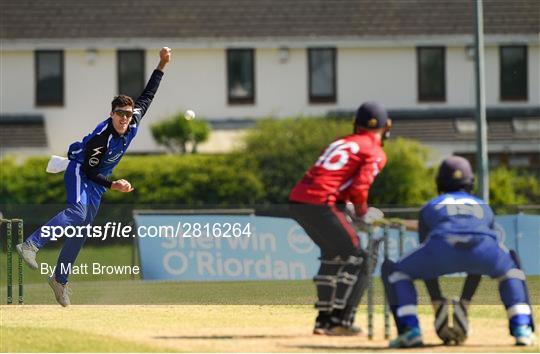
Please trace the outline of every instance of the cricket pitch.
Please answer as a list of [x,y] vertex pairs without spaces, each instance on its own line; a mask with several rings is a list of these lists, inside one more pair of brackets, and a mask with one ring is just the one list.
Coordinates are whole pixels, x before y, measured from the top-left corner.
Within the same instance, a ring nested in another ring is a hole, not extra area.
[[[370,341],[365,335],[354,337],[337,337],[315,336],[311,334],[315,312],[312,306],[304,305],[75,305],[65,309],[55,305],[26,305],[22,306],[0,306],[0,348],[2,352],[29,352],[86,351],[123,352],[127,351],[160,352],[369,352],[388,351],[387,342],[383,337],[383,323],[382,306],[376,306],[375,321],[375,339]],[[445,347],[435,335],[432,325],[432,317],[430,306],[421,306],[421,322],[426,348],[414,348],[414,352],[538,352],[540,347],[526,348],[513,346],[513,338],[508,335],[506,315],[502,305],[478,305],[472,307],[470,312],[472,332],[468,340],[463,346]],[[365,331],[366,320],[365,305],[355,320]],[[534,306],[536,315],[540,312],[540,306]],[[396,334],[392,321],[392,335]]]

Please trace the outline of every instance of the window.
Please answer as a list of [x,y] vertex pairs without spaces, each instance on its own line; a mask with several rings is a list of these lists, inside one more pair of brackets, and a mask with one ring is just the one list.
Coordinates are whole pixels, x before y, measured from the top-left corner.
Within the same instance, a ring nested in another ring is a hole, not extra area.
[[336,102],[336,52],[335,48],[308,48],[309,92],[309,103],[329,103]]
[[61,106],[64,102],[64,70],[63,66],[64,56],[63,51],[49,50],[35,51],[36,79],[36,106]]
[[144,88],[145,74],[144,69],[145,63],[144,50],[119,50],[117,55],[118,61],[118,93],[127,95],[135,99],[141,94]]
[[431,101],[446,101],[445,63],[445,48],[441,47],[418,47],[417,52],[418,88],[418,101],[422,102]]
[[504,46],[500,48],[500,96],[501,100],[527,100],[528,96],[528,92],[527,88],[528,84],[527,77],[527,46]]
[[255,93],[254,55],[254,49],[227,49],[227,64],[228,100],[229,104],[250,104],[254,103]]

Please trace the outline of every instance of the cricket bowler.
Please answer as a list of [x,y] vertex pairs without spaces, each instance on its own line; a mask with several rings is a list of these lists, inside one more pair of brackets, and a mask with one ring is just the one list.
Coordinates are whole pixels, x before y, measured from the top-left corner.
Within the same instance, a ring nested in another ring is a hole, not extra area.
[[[532,346],[535,342],[533,317],[524,274],[517,255],[514,251],[509,251],[499,242],[494,227],[494,215],[490,207],[482,200],[472,195],[474,176],[469,162],[462,157],[453,156],[444,160],[439,168],[436,180],[439,196],[428,202],[420,211],[418,226],[420,238],[427,240],[413,251],[396,262],[386,259],[382,266],[382,277],[388,300],[398,331],[398,337],[390,342],[391,348],[405,348],[423,345],[417,314],[417,294],[412,280],[419,279],[434,279],[442,275],[460,272],[475,274],[488,275],[499,282],[499,294],[508,314],[510,334],[515,338],[515,344],[521,346]],[[466,315],[465,308],[457,307],[457,320]],[[454,321],[454,330],[464,330]],[[466,333],[456,333],[463,337]]]
[[[133,191],[131,184],[123,179],[113,181],[109,178],[113,170],[120,161],[137,133],[141,121],[148,109],[157,91],[164,73],[164,69],[170,60],[171,50],[164,46],[159,52],[160,60],[158,66],[153,72],[143,92],[135,102],[131,97],[124,95],[117,96],[112,99],[110,117],[98,124],[95,130],[81,140],[70,145],[68,152],[68,158],[69,162],[64,173],[64,181],[67,194],[67,208],[62,211],[47,222],[44,226],[84,226],[92,223],[98,211],[102,196],[108,188],[125,193]],[[58,303],[65,307],[71,305],[68,293],[68,281],[69,271],[73,265],[88,235],[84,233],[75,237],[67,237],[60,252],[54,273],[48,280]],[[50,241],[50,237],[43,236],[41,227],[27,238],[25,242],[16,246],[18,252],[32,269],[37,269],[36,253]]]
[[361,247],[358,236],[348,217],[346,202],[354,205],[353,211],[363,222],[368,223],[383,217],[381,210],[367,206],[367,202],[369,190],[376,177],[385,165],[387,159],[382,147],[383,140],[388,134],[391,127],[391,122],[385,109],[377,102],[368,102],[361,105],[355,115],[353,133],[332,142],[292,190],[289,197],[291,215],[301,225],[312,240],[319,246],[321,254],[321,263],[318,273],[314,278],[318,300],[314,307],[319,310],[313,333],[320,335],[346,336],[360,334],[360,329],[353,324],[357,308],[368,281],[367,266],[369,257]]

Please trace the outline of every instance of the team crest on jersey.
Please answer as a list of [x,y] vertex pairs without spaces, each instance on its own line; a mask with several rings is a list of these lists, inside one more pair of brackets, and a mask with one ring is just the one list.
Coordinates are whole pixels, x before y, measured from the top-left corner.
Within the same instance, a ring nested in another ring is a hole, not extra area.
[[119,159],[122,155],[122,153],[118,153],[112,157],[108,158],[106,161],[106,163],[110,163],[114,162]]
[[91,157],[89,160],[89,165],[92,167],[94,167],[99,164],[99,159],[96,157]]
[[371,118],[368,122],[367,124],[369,128],[374,128],[376,127],[378,122],[377,118]]

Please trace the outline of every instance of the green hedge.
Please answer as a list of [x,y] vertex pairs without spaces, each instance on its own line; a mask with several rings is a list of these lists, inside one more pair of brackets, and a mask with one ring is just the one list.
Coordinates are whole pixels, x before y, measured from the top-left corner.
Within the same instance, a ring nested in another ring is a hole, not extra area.
[[63,180],[63,174],[49,174],[45,172],[48,159],[47,157],[33,157],[25,160],[23,164],[18,164],[13,157],[0,160],[0,204],[32,204],[55,203],[64,203],[66,199]]
[[[136,191],[126,194],[112,191],[105,194],[104,201],[110,203],[145,204],[222,205],[244,205],[258,203],[285,203],[292,187],[315,161],[327,144],[336,138],[350,133],[353,125],[347,121],[312,117],[276,120],[268,119],[260,121],[247,135],[245,148],[235,153],[218,155],[183,155],[125,156],[114,172],[113,179],[124,178],[131,182]],[[426,166],[430,152],[428,148],[414,141],[403,139],[389,139],[384,148],[388,157],[388,164],[376,180],[370,192],[370,203],[378,205],[411,206],[420,206],[437,193],[434,180],[435,170]],[[46,157],[28,159],[19,166],[12,157],[0,161],[0,204],[30,204],[65,203],[65,193],[62,174],[53,175],[45,173]],[[490,184],[492,205],[533,204],[540,200],[540,185],[537,178],[524,172],[499,167],[491,173]]]
[[264,190],[257,173],[254,163],[242,155],[236,154],[228,155],[206,155],[130,157],[123,160],[115,170],[115,175],[127,179],[135,189],[128,197],[120,193],[108,193],[106,200],[127,203],[170,203],[190,205],[198,205],[209,204],[222,205],[226,204],[235,205],[255,203],[260,201],[264,196]]
[[[264,190],[253,161],[241,155],[230,154],[228,155],[200,155],[178,156],[165,155],[151,156],[125,156],[114,172],[113,179],[124,178],[131,182],[135,190],[128,194],[112,191],[105,194],[103,202],[122,203],[165,204],[169,203],[191,205],[213,204],[218,205],[243,205],[259,202],[264,196]],[[62,203],[66,200],[62,174],[53,175],[45,173],[47,158],[29,158],[20,166],[11,158],[0,161],[1,178],[0,203],[27,204]]]

